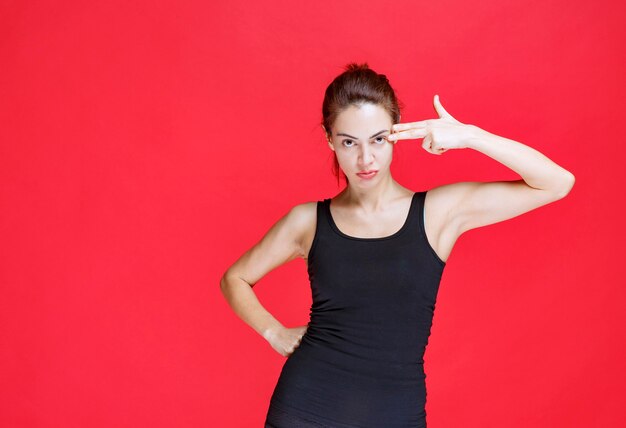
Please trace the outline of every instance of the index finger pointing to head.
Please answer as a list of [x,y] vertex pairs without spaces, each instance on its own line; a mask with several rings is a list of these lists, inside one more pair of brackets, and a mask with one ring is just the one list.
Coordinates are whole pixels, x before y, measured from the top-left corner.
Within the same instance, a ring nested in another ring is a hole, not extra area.
[[392,131],[402,131],[415,128],[419,129],[424,128],[428,125],[428,120],[422,120],[424,121],[419,121],[407,123],[400,123],[392,125]]
[[424,129],[413,128],[408,130],[392,134],[387,137],[387,140],[393,142],[402,139],[414,139],[423,138],[428,134],[428,130]]

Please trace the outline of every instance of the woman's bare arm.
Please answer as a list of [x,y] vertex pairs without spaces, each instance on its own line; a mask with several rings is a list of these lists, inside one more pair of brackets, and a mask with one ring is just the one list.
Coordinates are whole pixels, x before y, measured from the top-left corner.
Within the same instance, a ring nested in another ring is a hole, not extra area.
[[310,202],[295,206],[284,216],[274,224],[260,241],[242,255],[224,274],[220,282],[221,291],[231,307],[239,317],[267,340],[285,328],[273,315],[262,306],[253,290],[254,285],[263,277],[272,270],[298,257],[306,257],[303,247],[304,237],[316,220],[316,202]]
[[519,142],[490,133],[474,126],[477,132],[475,138],[469,140],[468,147],[481,152],[517,172],[522,178],[522,180],[486,182],[463,182],[445,185],[445,198],[452,203],[451,215],[459,226],[459,233],[512,218],[563,198],[569,193],[575,182],[574,175],[538,151]]
[[519,142],[490,133],[476,126],[462,123],[449,114],[440,103],[438,95],[435,95],[433,103],[439,118],[392,125],[392,134],[386,138],[392,142],[407,139],[423,138],[422,147],[429,153],[440,155],[450,149],[471,148],[481,152],[506,166],[519,174],[523,179],[514,181],[478,182],[461,182],[440,186],[429,193],[440,215],[445,221],[439,220],[455,233],[448,241],[452,242],[461,234],[469,230],[509,219],[565,197],[571,190],[575,182],[574,175],[538,151]]

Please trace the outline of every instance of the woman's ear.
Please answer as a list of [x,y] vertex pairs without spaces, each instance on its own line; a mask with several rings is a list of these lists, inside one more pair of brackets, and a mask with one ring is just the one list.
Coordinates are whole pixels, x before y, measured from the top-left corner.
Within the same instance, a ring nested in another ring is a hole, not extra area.
[[326,137],[328,144],[330,148],[330,149],[334,151],[334,146],[332,145],[331,138],[330,134],[327,132],[326,128],[322,125],[321,125]]
[[321,125],[321,126],[323,130],[325,135],[328,136],[329,134],[325,127],[323,126],[325,125]]

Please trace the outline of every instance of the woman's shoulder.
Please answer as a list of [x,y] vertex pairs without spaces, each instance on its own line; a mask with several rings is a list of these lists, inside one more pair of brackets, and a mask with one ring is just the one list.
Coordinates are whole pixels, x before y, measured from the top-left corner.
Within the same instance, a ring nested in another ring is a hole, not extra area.
[[316,217],[317,207],[318,201],[306,201],[293,205],[289,212],[289,214],[293,219],[294,222],[304,224],[308,223]]
[[292,228],[296,235],[301,249],[301,253],[304,259],[308,253],[315,234],[317,221],[317,211],[318,201],[308,201],[294,205],[290,210],[288,215]]

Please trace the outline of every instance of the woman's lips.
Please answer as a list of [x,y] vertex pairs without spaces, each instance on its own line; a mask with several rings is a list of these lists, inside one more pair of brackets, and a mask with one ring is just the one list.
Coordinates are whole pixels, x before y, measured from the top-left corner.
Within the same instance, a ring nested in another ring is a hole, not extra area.
[[373,170],[368,173],[357,173],[358,176],[364,179],[370,179],[376,175],[378,171],[377,170]]

